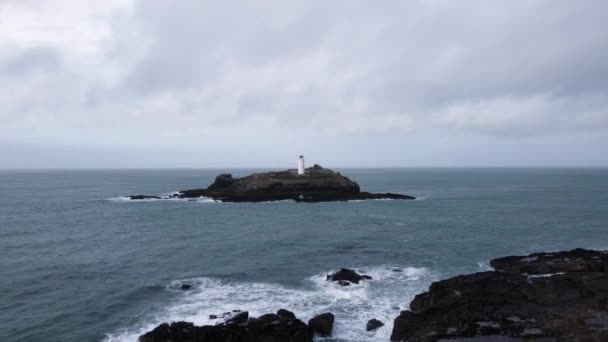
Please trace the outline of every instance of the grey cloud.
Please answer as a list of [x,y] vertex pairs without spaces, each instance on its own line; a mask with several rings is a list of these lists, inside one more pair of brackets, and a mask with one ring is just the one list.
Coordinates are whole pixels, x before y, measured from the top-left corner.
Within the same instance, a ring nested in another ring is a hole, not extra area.
[[[5,140],[20,142],[42,141],[117,146],[206,144],[227,139],[247,139],[256,131],[259,149],[288,143],[291,149],[306,149],[306,144],[293,137],[299,134],[336,145],[371,144],[381,136],[397,142],[403,136],[511,140],[515,143],[564,136],[606,135],[608,128],[608,32],[604,17],[608,7],[605,1],[556,2],[552,1],[466,2],[389,1],[376,4],[362,1],[307,2],[303,3],[269,1],[238,3],[202,1],[139,1],[119,10],[107,21],[108,37],[96,40],[100,53],[82,58],[68,46],[39,45],[14,51],[0,40],[0,72],[12,77],[0,79],[3,88],[18,78],[15,95],[0,97],[4,105],[0,112]],[[239,142],[222,146],[228,152],[239,148]],[[310,148],[320,153],[320,142]]]
[[55,49],[41,46],[23,49],[12,47],[5,47],[0,50],[9,51],[3,55],[0,55],[0,75],[3,77],[17,76],[18,77],[26,77],[31,73],[52,71],[57,70],[61,67],[62,59]]
[[[525,103],[538,96],[557,101],[550,108],[560,110],[555,104],[572,107],[568,102],[595,96],[596,110],[605,109],[608,101],[605,91],[608,81],[608,30],[602,30],[604,14],[608,8],[603,2],[564,3],[557,5],[552,2],[515,2],[508,4],[465,3],[461,4],[442,2],[436,7],[426,3],[403,2],[371,7],[358,2],[334,2],[320,6],[280,3],[264,6],[186,2],[171,3],[140,1],[136,7],[134,18],[142,33],[142,41],[149,41],[144,56],[126,76],[123,91],[152,95],[167,92],[219,96],[209,102],[201,101],[197,104],[213,111],[221,100],[236,104],[233,115],[271,115],[279,122],[289,122],[304,114],[309,118],[321,115],[323,121],[340,111],[349,111],[356,105],[372,122],[386,114],[410,117],[425,124],[425,118],[451,107],[473,102],[494,102],[505,97]],[[255,86],[233,82],[221,95],[214,92],[231,71],[246,77],[257,77]],[[533,113],[544,116],[549,126],[552,113]],[[303,75],[308,66],[314,74]],[[500,131],[488,129],[487,134],[495,134]],[[570,112],[570,119],[575,120],[577,114]]]

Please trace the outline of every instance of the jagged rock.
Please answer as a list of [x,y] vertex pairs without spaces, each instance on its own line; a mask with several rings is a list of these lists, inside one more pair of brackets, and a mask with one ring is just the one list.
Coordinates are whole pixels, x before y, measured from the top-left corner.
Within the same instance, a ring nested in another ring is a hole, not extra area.
[[[200,327],[188,322],[175,322],[170,324],[164,323],[139,337],[139,342],[219,342],[223,341],[238,342],[277,342],[281,341],[290,342],[313,342],[313,332],[303,321],[296,319],[272,319],[280,316],[273,314],[267,314],[256,318],[250,318],[244,322],[240,319],[240,323],[233,322],[229,324],[223,324],[212,326],[204,326]],[[245,314],[248,312],[239,312],[236,316]]]
[[235,314],[225,320],[225,324],[239,324],[247,322],[247,321],[249,317],[249,313],[246,311],[237,311]]
[[384,324],[382,321],[376,319],[372,319],[368,321],[366,325],[366,331],[370,331],[375,330],[385,325]]
[[564,272],[608,272],[608,252],[602,252],[580,249],[568,251],[549,253],[536,253],[526,256],[512,256],[494,259],[489,264],[497,270],[518,273],[535,274],[542,274]]
[[352,283],[358,284],[362,280],[368,279],[366,280],[372,279],[372,277],[367,275],[362,275],[351,269],[342,268],[338,271],[330,275],[327,275],[326,279],[330,281],[337,281],[340,285],[344,286],[348,286]]
[[276,314],[278,315],[280,319],[285,320],[292,320],[296,319],[296,315],[292,312],[288,310],[284,309],[279,309]]
[[[515,341],[532,338],[545,341],[608,341],[608,319],[602,320],[597,317],[608,317],[608,275],[603,268],[598,268],[595,261],[604,259],[605,252],[575,250],[561,253],[539,253],[524,257],[511,257],[495,259],[491,263],[500,271],[491,271],[459,276],[433,283],[428,292],[417,295],[411,303],[409,311],[404,311],[395,319],[391,339],[395,341],[435,341],[446,339],[470,337],[497,338],[511,338]],[[554,273],[557,269],[562,273]]]
[[181,284],[180,287],[180,289],[185,290],[189,289],[193,286],[189,284]]
[[316,333],[323,337],[331,337],[333,328],[334,319],[334,315],[331,313],[325,313],[318,315],[309,320],[308,325],[311,330]]
[[217,315],[211,314],[210,316],[209,314],[209,319],[216,319],[219,317]]
[[[170,196],[176,198],[191,198],[208,197],[216,200],[228,202],[252,202],[286,200],[292,200],[300,202],[344,201],[349,200],[378,199],[416,199],[412,196],[390,193],[377,193],[361,192],[358,184],[346,177],[329,169],[316,165],[307,169],[304,175],[299,175],[293,171],[286,171],[257,173],[241,178],[235,178],[230,174],[221,174],[217,176],[214,182],[205,189],[184,190]],[[137,196],[131,196],[131,199],[144,199]]]

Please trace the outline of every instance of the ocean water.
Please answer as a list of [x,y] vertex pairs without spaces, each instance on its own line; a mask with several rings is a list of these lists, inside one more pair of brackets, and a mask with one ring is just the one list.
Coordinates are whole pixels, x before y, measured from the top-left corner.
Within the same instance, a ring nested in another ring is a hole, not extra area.
[[[359,182],[363,190],[401,192],[420,197],[414,201],[363,201],[328,203],[296,203],[288,201],[250,204],[216,203],[212,201],[156,200],[129,202],[120,197],[130,194],[166,194],[177,190],[208,186],[217,173],[229,171],[242,176],[257,170],[106,170],[84,171],[0,171],[0,341],[135,341],[140,334],[165,321],[185,320],[203,324],[215,324],[207,316],[237,309],[248,310],[253,316],[283,308],[290,309],[305,321],[316,314],[329,311],[336,315],[334,338],[345,341],[388,341],[393,320],[417,293],[423,292],[431,282],[458,274],[489,269],[488,260],[500,256],[579,247],[608,249],[608,169],[342,169],[338,170]],[[343,266],[367,272],[375,279],[361,285],[341,288],[324,280],[326,274]],[[375,332],[365,332],[365,322],[376,317],[387,324]],[[189,291],[179,290],[181,283],[193,284]]]

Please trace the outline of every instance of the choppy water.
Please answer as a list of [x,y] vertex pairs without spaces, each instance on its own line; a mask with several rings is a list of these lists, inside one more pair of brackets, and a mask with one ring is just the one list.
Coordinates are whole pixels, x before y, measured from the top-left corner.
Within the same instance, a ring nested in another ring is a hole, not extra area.
[[[241,204],[169,200],[134,202],[122,201],[119,196],[138,193],[159,194],[208,185],[221,170],[172,170],[0,172],[0,341],[134,341],[141,333],[166,320],[187,320],[207,325],[209,315],[242,308],[256,315],[287,307],[305,320],[320,312],[331,311],[336,315],[335,338],[351,341],[388,340],[394,316],[434,280],[487,268],[488,259],[504,255],[580,247],[608,249],[608,169],[341,169],[343,173],[358,181],[364,190],[402,192],[422,198],[415,201],[368,201],[333,203],[298,203],[288,202]],[[375,278],[364,285],[341,288],[324,281],[325,274],[342,266],[363,270]],[[365,332],[365,324],[369,318],[379,318],[388,324],[373,334]],[[177,289],[183,281],[195,285],[188,292]],[[229,170],[242,176],[254,170]]]

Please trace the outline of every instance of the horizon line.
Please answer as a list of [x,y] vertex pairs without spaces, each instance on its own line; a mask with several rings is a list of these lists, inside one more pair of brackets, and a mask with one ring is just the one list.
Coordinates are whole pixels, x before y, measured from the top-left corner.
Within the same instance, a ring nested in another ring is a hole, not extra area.
[[[546,165],[542,166],[534,165],[473,165],[471,166],[334,166],[326,168],[332,169],[525,169],[597,169],[608,168],[608,165]],[[230,169],[273,169],[285,169],[285,166],[223,166],[201,167],[189,167],[184,167],[0,167],[0,171],[84,171],[107,170],[207,170]]]

